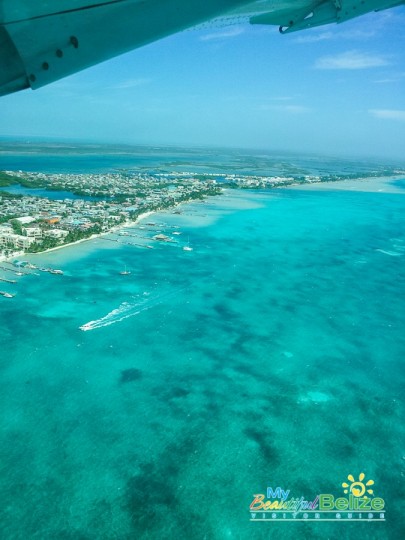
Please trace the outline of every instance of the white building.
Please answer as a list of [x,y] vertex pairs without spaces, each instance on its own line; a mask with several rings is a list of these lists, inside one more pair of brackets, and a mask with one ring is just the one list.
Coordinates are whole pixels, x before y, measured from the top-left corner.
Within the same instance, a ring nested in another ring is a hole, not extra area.
[[38,238],[42,237],[42,229],[38,227],[26,227],[25,226],[24,231],[27,237],[31,237]]
[[6,247],[11,247],[17,249],[25,249],[29,248],[31,244],[35,242],[35,237],[28,237],[11,233],[0,232],[0,244],[3,248]]
[[14,218],[17,220],[15,221],[19,221],[22,225],[25,225],[33,222],[37,220],[34,217],[30,216],[24,216],[22,217]]
[[69,231],[62,229],[51,229],[45,232],[46,236],[53,238],[60,239],[62,239],[66,237],[69,233]]

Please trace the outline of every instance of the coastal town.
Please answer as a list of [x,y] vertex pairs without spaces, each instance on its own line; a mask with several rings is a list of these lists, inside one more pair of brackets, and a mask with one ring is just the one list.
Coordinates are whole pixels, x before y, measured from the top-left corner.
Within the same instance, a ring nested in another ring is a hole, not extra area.
[[[121,225],[132,223],[145,213],[175,207],[182,202],[200,200],[209,195],[217,195],[223,191],[214,180],[185,179],[181,176],[175,179],[161,176],[131,175],[126,174],[82,175],[48,175],[40,173],[2,172],[4,191],[0,191],[0,256],[11,257],[17,254],[38,252],[87,238],[100,233],[106,233]],[[30,194],[20,194],[10,193],[4,185],[8,181],[11,187],[17,185]],[[45,195],[37,196],[35,189],[47,190]]]
[[[41,252],[104,233],[134,222],[145,213],[171,208],[175,209],[179,204],[221,194],[225,188],[242,189],[265,189],[295,184],[325,182],[348,179],[354,176],[325,176],[309,175],[297,177],[291,176],[265,176],[218,173],[166,172],[143,173],[127,171],[99,174],[51,174],[16,171],[0,171],[0,258],[7,259],[26,253]],[[386,171],[387,175],[397,174],[401,171]]]

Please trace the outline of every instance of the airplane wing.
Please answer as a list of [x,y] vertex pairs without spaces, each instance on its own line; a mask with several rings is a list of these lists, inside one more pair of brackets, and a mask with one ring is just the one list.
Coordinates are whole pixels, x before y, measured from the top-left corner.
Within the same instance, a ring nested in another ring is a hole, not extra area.
[[225,22],[235,20],[247,20],[254,24],[273,24],[279,26],[282,33],[298,30],[335,22],[339,23],[368,12],[381,10],[405,3],[405,0],[259,0],[254,1],[238,0],[0,0],[0,96],[27,88],[36,89],[78,71],[166,36],[220,17]]

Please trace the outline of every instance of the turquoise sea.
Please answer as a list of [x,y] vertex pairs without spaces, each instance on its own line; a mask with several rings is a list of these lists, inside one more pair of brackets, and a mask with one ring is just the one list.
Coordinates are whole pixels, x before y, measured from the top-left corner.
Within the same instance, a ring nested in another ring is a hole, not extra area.
[[[405,197],[401,194],[283,189],[264,192],[228,192],[223,196],[182,207],[182,214],[160,213],[143,220],[144,229],[128,231],[151,236],[158,229],[169,235],[178,230],[177,244],[153,244],[155,249],[143,249],[101,238],[51,253],[26,257],[35,264],[64,269],[64,276],[47,274],[15,276],[19,283],[0,287],[18,293],[13,299],[0,298],[0,390],[2,398],[0,457],[0,536],[6,540],[263,539],[400,539],[405,537],[403,508],[405,464],[404,432],[405,276]],[[344,497],[342,485],[351,473],[357,480],[361,472],[374,481],[374,495],[386,500],[386,522],[251,522],[249,506],[255,496],[277,486],[311,502],[320,492]],[[180,249],[189,243],[193,252]],[[125,265],[131,274],[120,275]]]

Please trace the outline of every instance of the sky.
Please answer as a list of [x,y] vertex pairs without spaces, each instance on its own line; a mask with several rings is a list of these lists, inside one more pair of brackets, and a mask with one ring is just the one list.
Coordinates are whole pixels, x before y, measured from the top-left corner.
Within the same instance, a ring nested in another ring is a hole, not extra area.
[[195,29],[174,35],[101,64],[35,91],[28,90],[0,98],[0,137],[40,138],[46,140],[73,140],[89,142],[195,146],[218,146],[324,154],[335,156],[368,156],[405,159],[405,6],[386,11],[369,14],[340,25],[334,25],[283,35],[274,26],[253,26],[246,24]]

